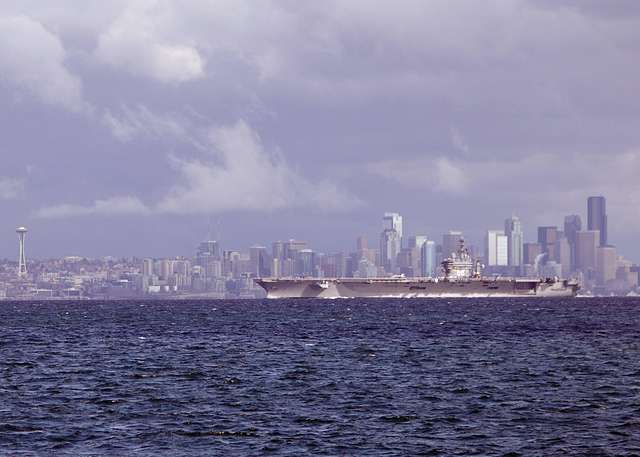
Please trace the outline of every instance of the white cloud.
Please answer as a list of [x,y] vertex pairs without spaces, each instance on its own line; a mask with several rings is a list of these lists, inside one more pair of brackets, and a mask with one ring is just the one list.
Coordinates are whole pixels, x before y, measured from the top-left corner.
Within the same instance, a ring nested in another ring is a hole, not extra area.
[[0,200],[9,200],[19,198],[24,192],[24,181],[16,178],[12,178],[0,177]]
[[69,204],[57,205],[40,209],[36,215],[45,218],[56,218],[94,215],[172,213],[186,214],[191,213],[215,213],[237,210],[267,212],[291,208],[304,208],[312,211],[346,211],[361,204],[361,200],[327,180],[313,182],[293,170],[280,155],[268,153],[263,147],[260,137],[242,120],[234,125],[212,129],[209,137],[211,152],[209,157],[198,160],[189,160],[173,157],[172,161],[178,171],[181,183],[171,188],[165,197],[155,205],[145,205],[139,198],[131,196],[109,198],[96,201],[88,206]]
[[367,170],[371,173],[378,176],[396,181],[402,186],[410,188],[424,189],[445,194],[462,194],[468,191],[469,179],[466,172],[460,165],[445,157],[441,156],[434,158],[422,158],[415,160],[389,160],[371,163],[367,165]]
[[87,109],[87,105],[82,98],[81,82],[77,77],[70,73],[64,64],[66,53],[59,38],[45,28],[38,22],[26,16],[0,17],[0,80],[11,85],[26,89],[47,103],[60,106],[73,111],[82,111]]
[[119,111],[115,113],[110,110],[106,110],[103,116],[103,122],[117,139],[124,142],[129,141],[136,137],[176,138],[186,142],[197,143],[189,132],[190,128],[188,120],[180,116],[173,114],[158,114],[152,111],[144,105],[138,105],[134,107],[123,105]]
[[204,75],[205,62],[198,50],[186,39],[182,43],[164,32],[163,26],[174,11],[168,4],[162,3],[172,11],[164,11],[159,3],[151,1],[134,1],[110,26],[99,38],[96,53],[99,59],[106,63],[134,74],[168,83],[181,83],[200,78]]
[[41,208],[36,214],[37,217],[44,218],[64,218],[77,216],[98,215],[145,214],[150,211],[143,202],[136,197],[130,196],[118,196],[94,201],[91,205],[87,206],[72,204],[64,204]]
[[563,215],[573,213],[578,209],[583,208],[586,197],[592,195],[603,195],[607,197],[610,216],[623,230],[640,230],[640,191],[637,174],[640,169],[640,149],[617,154],[537,153],[522,159],[508,160],[478,159],[446,159],[441,157],[437,159],[421,158],[402,161],[396,160],[372,163],[367,167],[370,173],[393,181],[402,187],[445,193],[455,196],[474,197],[484,196],[485,201],[494,201],[492,196],[498,196],[496,202],[514,208],[526,208],[528,212],[535,215],[535,222],[542,224],[555,220],[562,220]]
[[270,154],[265,150],[259,137],[245,122],[241,121],[232,126],[213,129],[209,138],[216,154],[215,161],[187,160],[176,160],[176,165],[180,172],[183,183],[173,188],[157,207],[157,211],[178,213],[217,212],[232,210],[245,210],[268,211],[296,207],[332,211],[349,209],[359,204],[359,200],[328,181],[313,182],[296,173],[279,155]]

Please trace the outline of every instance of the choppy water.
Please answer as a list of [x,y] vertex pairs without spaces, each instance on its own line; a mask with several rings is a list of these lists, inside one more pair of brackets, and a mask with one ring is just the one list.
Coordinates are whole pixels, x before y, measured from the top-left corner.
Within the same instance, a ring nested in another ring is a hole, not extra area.
[[0,455],[261,455],[270,453],[282,455],[640,455],[640,299],[511,300],[460,300],[276,301],[19,303],[0,302]]

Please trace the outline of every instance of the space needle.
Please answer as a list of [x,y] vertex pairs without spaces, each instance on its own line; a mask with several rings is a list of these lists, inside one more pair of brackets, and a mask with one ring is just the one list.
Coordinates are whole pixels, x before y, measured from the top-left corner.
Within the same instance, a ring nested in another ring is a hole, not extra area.
[[27,231],[25,227],[21,226],[16,229],[16,233],[18,234],[19,240],[19,250],[18,273],[18,277],[22,278],[26,277],[27,273],[26,259],[25,252],[25,239]]

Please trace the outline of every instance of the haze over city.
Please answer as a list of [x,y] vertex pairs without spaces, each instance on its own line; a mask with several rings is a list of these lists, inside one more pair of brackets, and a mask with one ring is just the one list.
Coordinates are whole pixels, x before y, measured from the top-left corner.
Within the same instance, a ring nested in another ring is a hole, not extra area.
[[0,5],[0,257],[17,259],[15,227],[28,226],[28,256],[191,256],[198,243],[214,235],[227,248],[242,249],[279,239],[302,238],[321,251],[351,250],[358,233],[377,241],[381,213],[394,210],[405,216],[406,233],[425,234],[437,240],[450,229],[459,229],[479,247],[487,229],[500,228],[511,213],[520,217],[526,238],[535,240],[537,226],[562,225],[565,215],[578,213],[586,220],[586,197],[599,194],[608,197],[609,241],[631,260],[640,261],[640,247],[636,241],[640,220],[638,100],[640,7],[636,1],[603,2],[579,1],[396,2],[371,7],[371,2],[301,2],[121,1],[40,3],[8,0]]

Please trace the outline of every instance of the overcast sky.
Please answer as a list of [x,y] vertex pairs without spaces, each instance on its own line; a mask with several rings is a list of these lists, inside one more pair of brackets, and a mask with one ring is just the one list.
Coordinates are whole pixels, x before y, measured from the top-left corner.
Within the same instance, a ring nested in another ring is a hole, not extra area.
[[324,251],[354,249],[356,234],[367,233],[376,245],[383,211],[399,211],[405,218],[405,232],[425,234],[438,241],[447,229],[463,229],[476,244],[486,229],[500,228],[511,213],[521,217],[529,240],[534,238],[536,225],[561,225],[565,214],[581,214],[586,223],[586,197],[601,194],[607,196],[611,242],[635,262],[640,258],[640,1],[575,0],[521,1],[404,1],[148,0],[43,1],[3,0],[0,4],[0,257],[17,257],[16,225],[28,226],[28,254],[33,257],[123,255],[157,256],[190,255],[210,231],[229,249],[297,237]]

